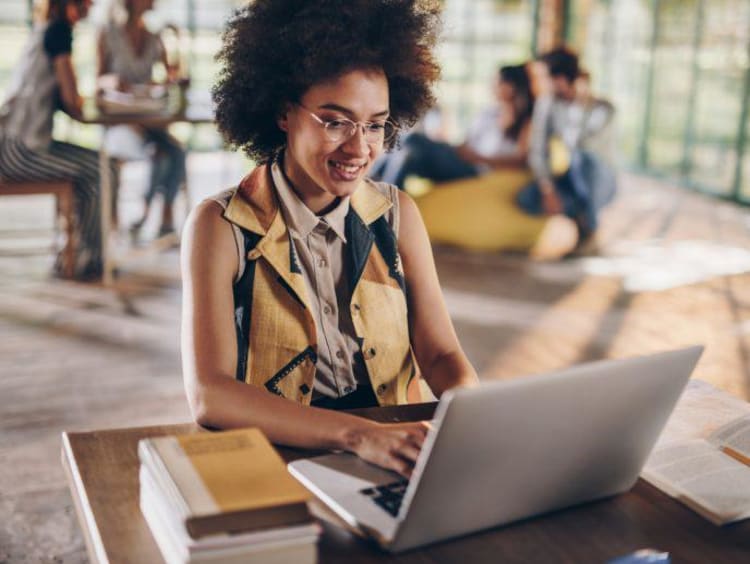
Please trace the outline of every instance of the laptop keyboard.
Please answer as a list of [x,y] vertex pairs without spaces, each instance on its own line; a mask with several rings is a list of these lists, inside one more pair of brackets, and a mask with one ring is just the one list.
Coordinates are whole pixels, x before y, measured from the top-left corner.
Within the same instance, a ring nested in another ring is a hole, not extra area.
[[408,480],[400,480],[395,482],[366,489],[360,490],[361,493],[367,496],[375,503],[395,518],[397,516],[406,490],[408,485]]

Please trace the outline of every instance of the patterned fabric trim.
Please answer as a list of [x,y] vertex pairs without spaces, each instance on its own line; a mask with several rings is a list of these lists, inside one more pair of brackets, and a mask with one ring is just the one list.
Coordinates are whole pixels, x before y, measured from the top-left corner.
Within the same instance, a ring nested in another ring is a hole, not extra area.
[[[279,383],[308,358],[309,358],[314,365],[317,361],[317,354],[312,346],[310,346],[296,356],[275,375],[265,383],[265,387],[271,392],[275,394],[284,397],[278,386]],[[305,394],[310,392],[309,388],[303,384],[306,391],[302,388],[300,390]]]
[[[240,381],[246,381],[246,376],[250,336],[250,326],[252,306],[252,290],[254,282],[256,261],[248,261],[240,279],[233,285],[233,293],[235,308],[234,313],[238,355],[236,369],[236,379]],[[257,244],[260,239],[260,235],[245,231],[243,239],[243,246],[245,253],[240,256],[246,256]]]

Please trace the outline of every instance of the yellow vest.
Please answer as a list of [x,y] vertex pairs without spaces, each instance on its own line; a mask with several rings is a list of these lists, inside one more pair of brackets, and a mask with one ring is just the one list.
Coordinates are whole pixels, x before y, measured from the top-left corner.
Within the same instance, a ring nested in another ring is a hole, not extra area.
[[[310,404],[316,369],[317,351],[316,325],[310,311],[306,288],[291,238],[279,206],[268,165],[258,167],[243,180],[226,207],[223,217],[243,230],[247,263],[241,279],[234,285],[235,315],[238,346],[237,378],[303,404]],[[350,306],[352,320],[373,389],[380,405],[407,404],[407,386],[417,372],[410,344],[405,286],[395,235],[384,215],[393,205],[369,179],[363,183],[350,198],[350,209],[346,218],[347,250],[351,256],[352,271],[348,277],[353,288]]]

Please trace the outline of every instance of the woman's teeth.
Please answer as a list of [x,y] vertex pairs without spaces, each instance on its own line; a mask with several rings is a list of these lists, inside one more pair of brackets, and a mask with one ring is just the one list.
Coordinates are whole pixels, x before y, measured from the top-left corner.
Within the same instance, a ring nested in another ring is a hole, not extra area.
[[360,171],[362,167],[361,165],[354,165],[346,164],[334,161],[331,161],[332,166],[338,170],[348,175],[353,175]]

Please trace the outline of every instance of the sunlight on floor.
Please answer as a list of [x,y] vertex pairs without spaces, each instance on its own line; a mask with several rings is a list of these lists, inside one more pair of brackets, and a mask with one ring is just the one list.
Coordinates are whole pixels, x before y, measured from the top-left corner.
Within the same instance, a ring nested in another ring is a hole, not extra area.
[[750,271],[750,251],[745,249],[712,242],[699,240],[665,241],[652,240],[635,242],[619,242],[607,248],[609,256],[604,257],[588,258],[581,263],[585,273],[593,275],[622,277],[624,290],[632,293],[663,290],[701,282],[720,276],[739,274]]
[[543,309],[535,322],[500,350],[484,372],[484,378],[509,378],[525,374],[542,372],[575,364],[587,356],[586,351],[594,347],[606,353],[610,337],[605,327],[618,312],[611,309],[620,292],[620,285],[617,279],[597,278],[586,279],[555,303]]

